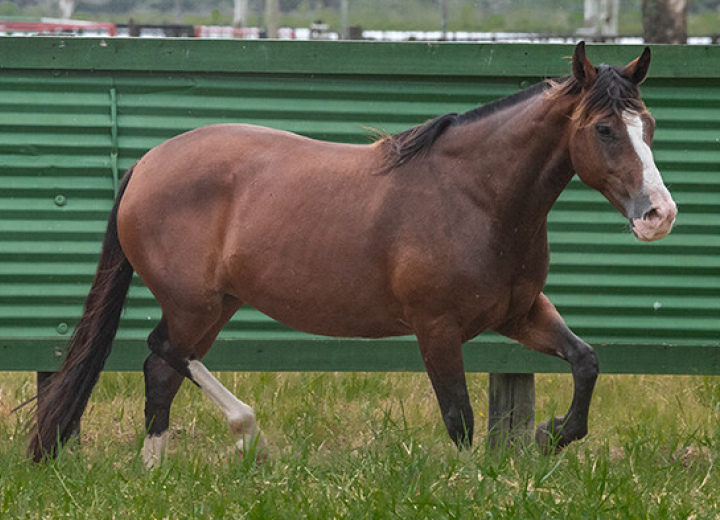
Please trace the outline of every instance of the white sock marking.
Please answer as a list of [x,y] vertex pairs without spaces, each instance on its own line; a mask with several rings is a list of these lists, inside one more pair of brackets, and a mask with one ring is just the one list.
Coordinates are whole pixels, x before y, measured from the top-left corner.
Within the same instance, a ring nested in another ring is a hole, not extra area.
[[143,460],[147,468],[152,468],[159,464],[163,457],[166,451],[170,434],[168,430],[159,435],[148,435],[145,439],[142,451]]
[[263,437],[256,441],[261,433],[257,426],[254,413],[251,407],[237,398],[222,385],[207,369],[199,360],[193,360],[188,363],[188,368],[193,379],[201,388],[205,394],[219,407],[225,416],[231,432],[240,437],[236,444],[241,451],[251,448],[257,442],[258,452],[263,446]]

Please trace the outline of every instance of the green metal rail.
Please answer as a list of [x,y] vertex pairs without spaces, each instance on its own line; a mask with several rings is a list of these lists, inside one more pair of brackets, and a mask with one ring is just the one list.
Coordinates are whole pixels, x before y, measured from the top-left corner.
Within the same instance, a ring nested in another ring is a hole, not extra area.
[[[160,40],[59,38],[0,38],[0,370],[53,370],[58,367],[93,276],[107,217],[121,173],[151,147],[188,129],[219,122],[244,122],[286,129],[320,139],[361,143],[372,140],[372,129],[397,132],[441,114],[468,110],[548,77],[569,74],[570,45],[546,45]],[[597,348],[603,373],[720,373],[720,47],[654,46],[650,77],[642,88],[643,97],[657,121],[655,159],[680,208],[676,229],[668,238],[653,244],[641,244],[632,237],[623,218],[599,195],[574,180],[550,213],[551,269],[546,291],[571,327]],[[215,370],[333,370],[390,371],[423,370],[413,337],[366,341],[315,337],[295,332],[249,308],[242,308],[205,359]],[[140,370],[148,351],[143,341],[159,317],[159,309],[139,279],[134,284],[107,370]],[[467,370],[490,372],[565,372],[565,363],[534,353],[493,334],[485,334],[465,346]],[[641,46],[589,46],[587,55],[596,63],[624,64],[639,55]]]

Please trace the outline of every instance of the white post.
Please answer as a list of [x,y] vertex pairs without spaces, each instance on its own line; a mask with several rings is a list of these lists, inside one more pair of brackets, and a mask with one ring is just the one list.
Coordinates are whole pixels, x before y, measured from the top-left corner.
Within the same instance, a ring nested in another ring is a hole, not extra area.
[[447,0],[440,0],[441,18],[441,27],[442,37],[441,37],[443,41],[447,40],[447,27],[448,23],[447,12]]
[[618,33],[619,4],[619,0],[602,0],[601,2],[600,31],[600,35],[608,37],[617,37]]
[[584,0],[584,27],[589,29],[590,28],[597,28],[599,24],[598,23],[598,17],[599,11],[598,0]]
[[280,0],[266,0],[266,9],[265,13],[267,34],[267,38],[277,39],[278,35],[279,1]]
[[341,12],[341,32],[340,39],[348,39],[349,33],[349,0],[341,0],[340,4]]
[[240,28],[245,27],[246,21],[248,4],[248,0],[234,0],[233,27]]

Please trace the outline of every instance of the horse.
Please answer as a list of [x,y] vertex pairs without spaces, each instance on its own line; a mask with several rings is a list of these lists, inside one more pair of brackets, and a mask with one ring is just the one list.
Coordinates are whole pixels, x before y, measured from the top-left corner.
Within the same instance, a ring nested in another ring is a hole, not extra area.
[[171,404],[184,379],[189,379],[222,410],[241,455],[266,453],[267,445],[250,406],[229,392],[201,362],[226,323],[244,303],[299,331],[326,336],[376,338],[414,334],[447,431],[460,450],[473,444],[474,419],[466,384],[461,345],[486,330],[493,330],[539,352],[563,359],[571,366],[574,393],[567,414],[539,423],[534,437],[543,450],[559,449],[587,435],[589,408],[599,368],[596,352],[570,330],[543,291],[549,267],[547,216],[554,203],[574,175],[599,192],[627,219],[633,234],[641,241],[654,241],[669,234],[678,210],[656,167],[651,150],[655,124],[639,95],[639,85],[647,76],[651,55],[649,47],[624,67],[591,64],[582,41],[574,49],[569,76],[541,82],[515,94],[461,114],[447,114],[410,129],[363,145],[325,142],[274,129],[241,124],[212,125],[186,132],[151,149],[125,173],[110,215],[94,281],[62,367],[39,392],[27,455],[36,462],[52,458],[77,426],[111,348],[134,271],[161,305],[162,317],[148,338],[149,356],[144,363],[146,436],[141,454],[149,467],[161,460],[167,447]]

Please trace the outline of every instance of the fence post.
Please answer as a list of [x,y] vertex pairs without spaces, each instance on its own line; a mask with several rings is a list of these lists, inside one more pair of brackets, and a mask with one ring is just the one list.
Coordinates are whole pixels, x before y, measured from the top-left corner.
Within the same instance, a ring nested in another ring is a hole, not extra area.
[[534,374],[511,374],[489,373],[489,382],[488,444],[490,449],[529,446],[533,439],[535,418],[535,393]]

